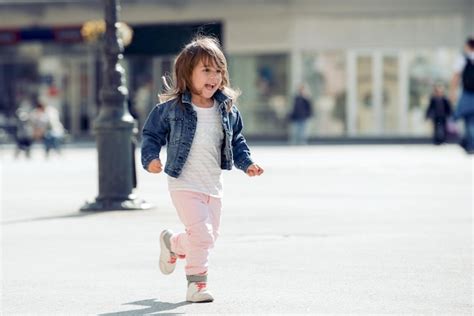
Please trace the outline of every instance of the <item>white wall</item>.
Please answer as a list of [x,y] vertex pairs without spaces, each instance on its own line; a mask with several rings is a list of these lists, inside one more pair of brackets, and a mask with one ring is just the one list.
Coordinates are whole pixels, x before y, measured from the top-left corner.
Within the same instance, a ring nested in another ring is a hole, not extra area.
[[[159,23],[183,21],[218,20],[224,22],[224,33],[226,45],[229,52],[290,51],[294,46],[312,48],[371,47],[416,47],[461,46],[466,36],[474,33],[474,0],[324,0],[219,0],[143,1],[123,1],[121,16],[122,20],[131,24],[146,23]],[[0,5],[0,28],[20,27],[36,25],[76,25],[92,19],[102,19],[103,11],[99,1],[93,2],[87,1],[83,3],[38,5]]]
[[379,18],[339,18],[331,19],[327,18],[307,17],[294,20],[294,32],[292,38],[293,45],[302,49],[329,49],[352,48],[406,48],[454,47],[461,46],[465,39],[463,28],[463,17],[459,15],[444,16]]

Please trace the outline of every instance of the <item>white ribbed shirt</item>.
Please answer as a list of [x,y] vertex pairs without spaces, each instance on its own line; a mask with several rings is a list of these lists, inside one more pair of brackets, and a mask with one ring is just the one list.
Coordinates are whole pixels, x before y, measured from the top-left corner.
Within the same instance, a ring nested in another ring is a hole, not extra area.
[[183,190],[198,192],[217,197],[222,197],[222,193],[223,183],[221,165],[221,148],[224,137],[222,123],[217,103],[216,100],[211,108],[203,108],[192,105],[197,114],[197,125],[193,141],[188,156],[181,173],[178,178],[168,177],[168,186],[170,191]]

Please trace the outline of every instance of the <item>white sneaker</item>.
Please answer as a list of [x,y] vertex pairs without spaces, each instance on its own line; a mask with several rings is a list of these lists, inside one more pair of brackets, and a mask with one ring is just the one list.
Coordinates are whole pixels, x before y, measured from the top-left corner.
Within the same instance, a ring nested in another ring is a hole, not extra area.
[[[159,265],[160,269],[163,274],[171,274],[175,269],[176,265],[177,257],[170,249],[169,239],[172,235],[172,230],[164,230],[160,235],[160,246],[161,250],[160,254]],[[166,242],[165,240],[166,237]]]
[[190,282],[188,286],[186,298],[187,301],[192,302],[212,302],[214,299],[212,295],[207,288],[207,282]]

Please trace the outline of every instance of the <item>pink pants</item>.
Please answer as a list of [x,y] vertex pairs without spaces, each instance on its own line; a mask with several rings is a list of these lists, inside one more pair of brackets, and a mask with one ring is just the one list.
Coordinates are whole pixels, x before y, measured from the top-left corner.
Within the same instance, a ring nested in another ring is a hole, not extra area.
[[171,251],[180,256],[186,256],[186,264],[185,269],[186,275],[206,274],[208,269],[208,258],[210,250],[213,246],[219,234],[219,229],[222,205],[221,199],[201,193],[189,191],[171,191],[170,194],[174,205],[181,221],[185,226],[185,233],[175,233],[170,239],[171,247]]

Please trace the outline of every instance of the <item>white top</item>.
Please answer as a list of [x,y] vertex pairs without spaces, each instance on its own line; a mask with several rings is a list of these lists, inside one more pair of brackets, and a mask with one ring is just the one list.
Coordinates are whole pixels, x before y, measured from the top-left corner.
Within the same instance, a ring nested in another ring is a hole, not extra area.
[[61,137],[64,133],[64,128],[60,120],[59,115],[59,111],[53,106],[46,106],[45,110],[43,111],[36,109],[31,112],[30,117],[32,123],[34,128],[41,131],[42,133],[49,132],[56,136]]
[[[465,55],[460,55],[456,60],[453,69],[455,73],[462,73],[462,72],[464,69],[466,62]],[[467,57],[473,61],[474,61],[474,53],[469,53]]]
[[214,105],[210,108],[206,108],[198,107],[193,104],[193,108],[197,114],[197,125],[192,145],[187,159],[184,165],[182,172],[178,178],[168,177],[168,186],[170,191],[183,190],[198,192],[207,194],[216,197],[222,197],[222,193],[223,183],[221,165],[221,148],[224,136],[222,124],[217,102],[215,100]]

